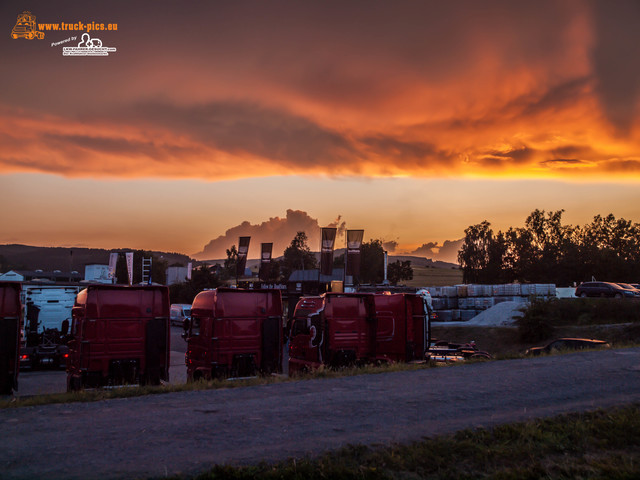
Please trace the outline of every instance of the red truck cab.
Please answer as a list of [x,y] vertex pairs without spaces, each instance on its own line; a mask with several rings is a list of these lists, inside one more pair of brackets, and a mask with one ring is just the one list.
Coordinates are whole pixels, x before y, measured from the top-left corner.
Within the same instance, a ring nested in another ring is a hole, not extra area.
[[377,321],[376,342],[376,353],[378,358],[382,358],[397,362],[423,361],[430,342],[430,314],[428,306],[424,299],[419,295],[407,293],[397,293],[393,294],[374,294]]
[[376,362],[424,361],[425,348],[428,344],[430,320],[428,311],[421,296],[412,294],[331,293],[316,297],[303,297],[296,306],[290,334],[289,357],[289,375],[314,369],[324,365],[335,367]]
[[18,388],[19,358],[18,358],[20,346],[20,332],[22,317],[22,307],[20,299],[21,289],[20,283],[12,282],[0,282],[0,394],[4,394],[8,395]]
[[282,357],[282,326],[283,310],[280,290],[249,290],[226,288],[202,291],[194,299],[191,311],[191,320],[186,327],[185,337],[188,344],[185,357],[188,381],[218,377],[241,377],[252,376],[258,373],[268,374],[281,371]]
[[108,385],[135,384],[160,384],[161,380],[169,381],[170,341],[169,316],[170,307],[168,288],[163,286],[132,286],[91,285],[78,293],[72,312],[71,340],[69,344],[69,359],[67,365],[67,387],[69,391],[77,390],[85,386],[96,387]]
[[318,297],[302,297],[296,306],[290,335],[289,358],[289,374],[315,369],[324,364],[329,366],[336,367],[352,364],[358,362],[369,362],[375,355],[375,342],[376,320],[373,294],[365,293],[327,293]]

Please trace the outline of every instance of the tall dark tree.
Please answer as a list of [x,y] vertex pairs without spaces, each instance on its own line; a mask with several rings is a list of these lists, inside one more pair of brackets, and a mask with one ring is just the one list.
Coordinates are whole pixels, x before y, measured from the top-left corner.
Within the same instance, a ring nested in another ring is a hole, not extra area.
[[617,219],[610,213],[607,217],[595,216],[593,222],[583,230],[581,239],[584,263],[589,265],[590,275],[602,279],[625,279],[620,281],[631,281],[635,284],[640,276],[640,226],[624,219]]
[[360,275],[360,283],[375,284],[383,283],[384,277],[384,248],[380,239],[376,239],[369,242],[363,242],[361,246]]
[[481,283],[484,279],[484,271],[487,267],[489,263],[489,250],[493,237],[493,232],[488,221],[484,220],[482,223],[468,227],[465,231],[465,236],[463,244],[458,254],[458,259],[463,271],[463,281],[466,283]]
[[308,239],[305,231],[299,231],[292,240],[289,246],[285,249],[281,266],[281,270],[284,281],[287,281],[292,272],[296,270],[308,270],[317,268],[317,260],[315,256],[311,251],[307,243]]
[[236,268],[238,260],[238,252],[236,246],[232,245],[230,249],[226,249],[226,253],[227,257],[224,261],[223,278],[226,279],[235,278],[236,274]]
[[388,264],[388,279],[391,284],[396,285],[403,280],[413,280],[413,271],[410,260],[404,261],[397,260],[397,261]]
[[553,212],[534,210],[527,218],[523,228],[511,228],[504,234],[493,235],[488,221],[465,229],[465,239],[458,257],[463,269],[463,281],[473,283],[493,283],[515,281],[569,285],[594,278],[602,280],[621,281],[636,283],[640,277],[640,225],[624,219],[617,219],[611,214],[605,217],[597,215],[591,224],[581,227],[562,224],[563,209]]
[[277,260],[272,259],[270,263],[265,267],[265,279],[267,283],[276,283],[281,281],[281,262]]

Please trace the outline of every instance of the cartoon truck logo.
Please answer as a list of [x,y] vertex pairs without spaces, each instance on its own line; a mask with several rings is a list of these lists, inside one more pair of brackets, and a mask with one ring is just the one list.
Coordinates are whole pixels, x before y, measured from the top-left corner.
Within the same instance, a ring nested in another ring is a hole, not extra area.
[[11,35],[12,39],[25,38],[30,40],[35,38],[40,39],[44,39],[44,33],[38,30],[35,22],[36,18],[30,11],[24,11],[22,14],[18,14],[16,23],[12,30]]

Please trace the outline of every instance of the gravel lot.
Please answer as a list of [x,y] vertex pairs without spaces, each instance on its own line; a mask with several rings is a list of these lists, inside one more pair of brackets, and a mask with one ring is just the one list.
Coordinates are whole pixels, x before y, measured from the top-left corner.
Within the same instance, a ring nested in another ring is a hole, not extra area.
[[182,473],[198,473],[217,463],[241,464],[313,455],[348,444],[386,444],[392,442],[406,442],[470,427],[488,427],[496,424],[640,401],[640,348],[578,353],[551,357],[479,363],[406,372],[298,382],[227,390],[188,392],[87,403],[40,406],[0,411],[0,475],[6,479],[57,478],[140,478]]

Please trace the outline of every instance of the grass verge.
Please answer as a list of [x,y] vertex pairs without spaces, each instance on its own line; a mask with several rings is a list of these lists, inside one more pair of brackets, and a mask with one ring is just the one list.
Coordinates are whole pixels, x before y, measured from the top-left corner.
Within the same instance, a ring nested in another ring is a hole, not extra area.
[[300,376],[290,377],[280,375],[255,377],[232,380],[219,379],[175,385],[149,386],[124,386],[117,388],[103,388],[64,393],[40,395],[22,398],[16,397],[5,400],[0,400],[0,409],[43,405],[59,403],[89,402],[119,398],[127,398],[140,396],[178,392],[227,388],[235,388],[323,378],[336,378],[356,375],[375,374],[414,370],[429,367],[429,364],[413,364],[393,363],[388,365],[355,367],[336,370],[322,368]]
[[511,479],[640,478],[640,406],[634,405],[500,426],[492,429],[465,430],[455,434],[426,439],[412,444],[383,447],[350,446],[314,459],[291,459],[282,463],[242,467],[220,466],[194,478],[198,480],[219,479],[320,479],[333,478],[356,479],[467,479],[472,478],[495,479]]

